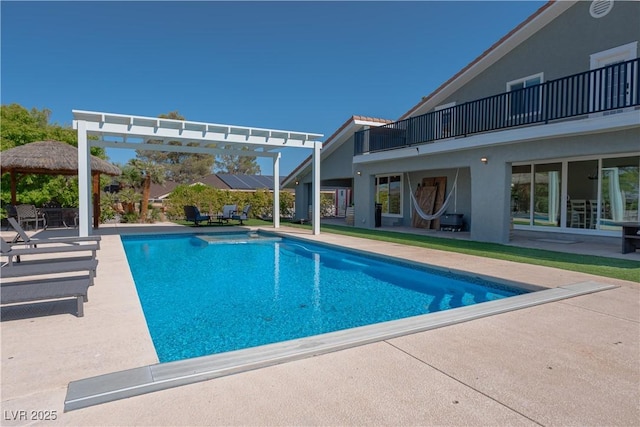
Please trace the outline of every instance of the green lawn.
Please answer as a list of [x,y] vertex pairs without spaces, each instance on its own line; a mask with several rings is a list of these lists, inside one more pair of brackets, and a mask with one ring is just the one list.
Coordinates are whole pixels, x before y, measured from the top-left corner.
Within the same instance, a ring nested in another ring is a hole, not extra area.
[[[327,225],[321,225],[321,232],[325,232],[421,247],[524,263],[546,266],[636,282],[640,282],[640,262],[620,259],[585,255],[579,255],[560,252],[526,248],[490,243],[442,238],[378,230],[354,228],[349,226]],[[264,226],[272,223],[255,219],[251,219],[244,224],[252,226]],[[310,229],[310,226],[282,222],[283,225]],[[202,229],[220,227],[220,225],[198,227]],[[178,222],[184,225],[189,225],[185,222]]]

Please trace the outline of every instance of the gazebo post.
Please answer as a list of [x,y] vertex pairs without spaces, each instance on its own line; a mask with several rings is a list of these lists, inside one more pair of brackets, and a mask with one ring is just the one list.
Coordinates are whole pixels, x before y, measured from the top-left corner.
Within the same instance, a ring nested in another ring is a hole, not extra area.
[[11,198],[11,202],[12,206],[17,204],[17,199],[16,195],[17,189],[17,183],[16,174],[14,170],[11,170],[10,175]]
[[92,172],[92,181],[93,203],[93,228],[99,228],[100,210],[101,212],[100,205],[100,174],[96,172]]

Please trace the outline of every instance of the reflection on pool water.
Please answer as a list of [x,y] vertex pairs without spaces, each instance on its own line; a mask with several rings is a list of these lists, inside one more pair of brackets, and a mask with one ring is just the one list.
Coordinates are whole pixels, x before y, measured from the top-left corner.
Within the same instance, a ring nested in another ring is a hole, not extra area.
[[506,287],[480,279],[446,273],[435,270],[310,243],[305,241],[268,235],[243,233],[222,236],[214,235],[122,236],[123,242],[150,332],[160,361],[165,362],[230,351],[434,312],[522,294],[527,290]]

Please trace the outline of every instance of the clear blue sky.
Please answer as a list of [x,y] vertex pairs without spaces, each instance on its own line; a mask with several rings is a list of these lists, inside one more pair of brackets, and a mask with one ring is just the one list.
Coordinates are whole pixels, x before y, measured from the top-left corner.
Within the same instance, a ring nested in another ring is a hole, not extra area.
[[[52,122],[71,125],[72,108],[153,117],[176,110],[188,120],[319,133],[327,138],[353,114],[395,120],[543,5],[545,1],[312,2],[89,2],[25,2],[1,1],[1,104],[17,103],[27,108],[50,109]],[[286,175],[311,153],[307,150],[290,150],[282,154],[281,173]],[[108,150],[111,161],[124,162],[136,154],[129,150]],[[261,164],[263,174],[272,175],[271,160]]]

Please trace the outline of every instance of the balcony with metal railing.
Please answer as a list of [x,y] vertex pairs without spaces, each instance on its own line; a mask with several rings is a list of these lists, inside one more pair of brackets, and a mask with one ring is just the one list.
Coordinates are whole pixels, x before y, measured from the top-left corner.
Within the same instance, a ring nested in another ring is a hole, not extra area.
[[536,85],[464,103],[385,125],[356,132],[354,150],[355,155],[407,147],[418,144],[433,143],[451,138],[464,137],[475,134],[502,130],[511,128],[544,124],[560,120],[577,119],[600,113],[611,113],[640,105],[639,59],[627,61],[553,80]]

